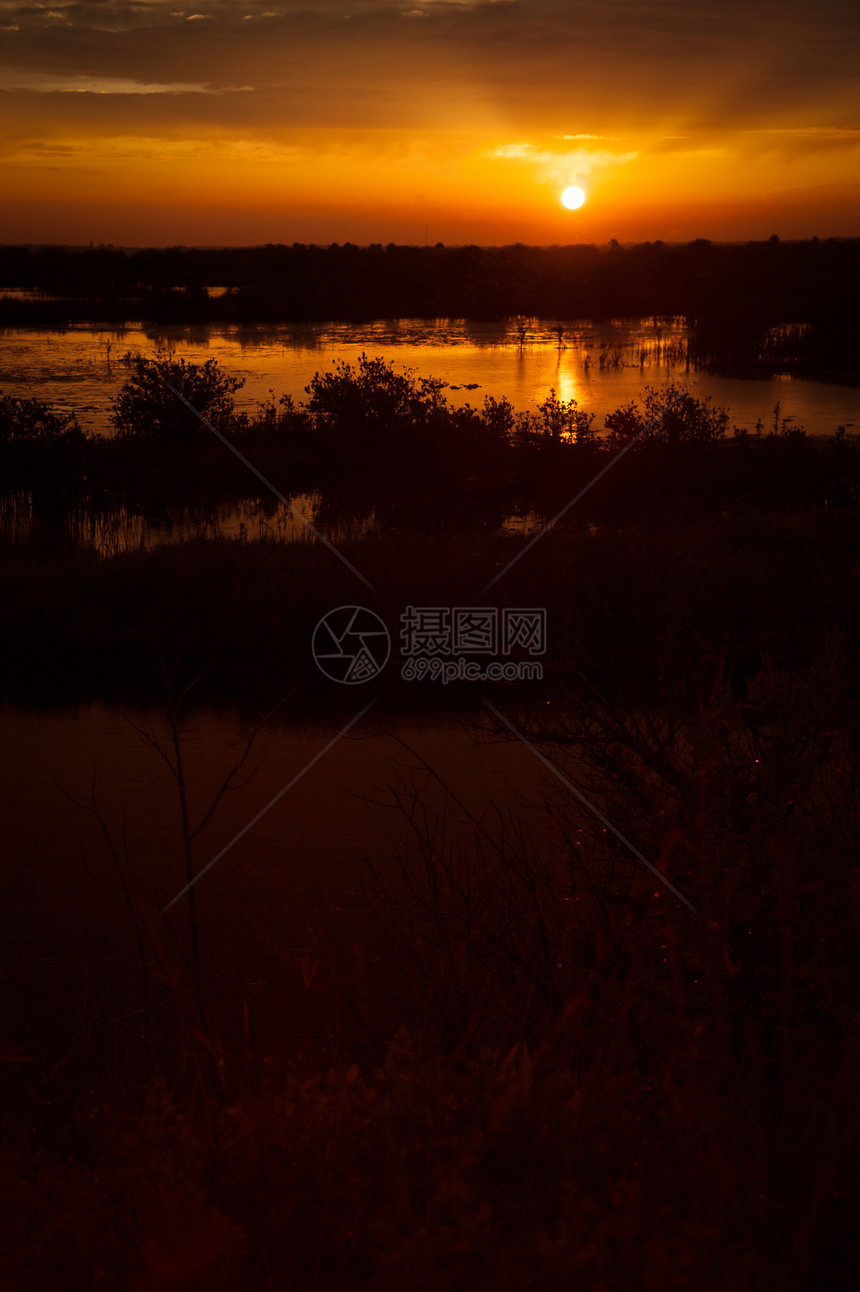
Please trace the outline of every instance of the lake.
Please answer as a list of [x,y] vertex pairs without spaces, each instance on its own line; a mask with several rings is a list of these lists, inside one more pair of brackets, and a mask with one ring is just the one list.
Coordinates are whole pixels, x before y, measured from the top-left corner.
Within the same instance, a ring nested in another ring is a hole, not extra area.
[[[337,360],[355,361],[362,352],[381,356],[418,374],[444,379],[450,403],[481,405],[485,396],[508,397],[519,411],[534,411],[552,390],[595,415],[598,431],[606,414],[630,401],[641,400],[644,387],[676,378],[692,379],[692,392],[730,410],[732,424],[753,431],[758,420],[772,430],[777,404],[780,422],[803,427],[811,434],[830,434],[839,426],[860,427],[860,397],[854,388],[784,377],[743,379],[689,372],[682,358],[687,329],[681,319],[621,319],[610,322],[527,320],[505,324],[449,320],[435,321],[401,319],[358,326],[345,324],[248,327],[130,325],[119,330],[77,325],[64,330],[12,329],[0,335],[0,389],[7,394],[44,399],[59,410],[74,412],[84,428],[111,435],[110,406],[128,375],[121,357],[131,351],[152,357],[165,346],[192,363],[215,358],[225,372],[245,379],[236,406],[252,412],[259,402],[288,393],[299,403],[316,371],[330,369]],[[249,498],[197,511],[187,509],[156,521],[115,507],[108,513],[76,508],[61,517],[39,516],[28,494],[0,498],[0,532],[11,547],[33,542],[106,555],[195,537],[274,538],[285,541],[306,540],[313,534],[300,517],[315,523],[320,495],[294,496],[289,507],[272,496],[251,497],[255,485],[249,474]],[[328,524],[322,527],[329,540],[338,541],[375,530],[370,514],[350,528]],[[540,523],[538,516],[509,516],[504,527],[514,532],[531,533]]]
[[606,414],[631,400],[640,400],[645,384],[660,385],[672,377],[691,376],[695,395],[730,409],[732,424],[752,430],[759,419],[770,430],[778,403],[780,417],[815,434],[831,434],[839,425],[860,426],[860,397],[854,388],[784,377],[745,379],[687,372],[682,356],[686,330],[682,320],[622,319],[609,322],[534,320],[506,324],[400,319],[359,326],[342,324],[247,327],[130,325],[116,330],[95,325],[73,326],[61,331],[45,329],[7,329],[0,338],[0,390],[9,395],[40,397],[62,410],[76,413],[83,427],[110,434],[110,405],[128,374],[119,359],[129,351],[152,357],[161,346],[194,363],[216,358],[225,372],[245,379],[236,406],[250,411],[273,392],[302,400],[306,386],[317,371],[330,369],[338,358],[353,362],[363,351],[446,382],[451,403],[481,405],[485,396],[507,396],[519,411],[534,411],[553,387],[563,400],[575,399],[582,409],[595,413],[598,430]]

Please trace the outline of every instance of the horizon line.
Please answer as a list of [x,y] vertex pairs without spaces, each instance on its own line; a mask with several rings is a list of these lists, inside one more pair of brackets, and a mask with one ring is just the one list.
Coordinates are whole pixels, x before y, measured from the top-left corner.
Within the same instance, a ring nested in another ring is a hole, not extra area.
[[45,242],[0,242],[0,251],[17,250],[39,251],[58,250],[77,252],[104,250],[132,253],[148,251],[219,251],[254,250],[273,248],[287,250],[328,250],[350,248],[363,251],[378,247],[431,252],[441,247],[446,250],[462,250],[472,248],[489,251],[522,248],[530,250],[558,250],[588,248],[604,249],[619,247],[626,249],[647,246],[688,247],[697,243],[720,247],[764,245],[774,241],[786,246],[817,242],[830,243],[860,242],[860,234],[853,234],[784,238],[776,233],[763,238],[716,239],[703,237],[677,240],[658,239],[622,240],[613,238],[599,242],[540,243],[506,242],[502,243],[446,242],[439,240],[432,244],[386,242],[355,243],[348,239],[343,242],[261,242],[205,244],[201,243],[117,244],[91,240],[87,243]]

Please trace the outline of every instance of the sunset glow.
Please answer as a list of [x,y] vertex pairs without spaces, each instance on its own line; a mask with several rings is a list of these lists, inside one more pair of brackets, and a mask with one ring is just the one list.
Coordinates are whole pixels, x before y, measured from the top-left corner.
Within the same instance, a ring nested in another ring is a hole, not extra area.
[[834,0],[814,9],[765,3],[717,8],[681,4],[604,6],[588,0],[573,15],[550,0],[460,3],[437,0],[419,8],[384,0],[267,6],[220,0],[201,11],[179,11],[165,3],[35,6],[0,0],[0,93],[6,125],[0,141],[5,175],[1,240],[198,244],[271,242],[554,243],[571,239],[570,219],[557,197],[575,174],[588,192],[576,236],[579,241],[827,236],[860,234],[860,126],[856,106],[856,13]]

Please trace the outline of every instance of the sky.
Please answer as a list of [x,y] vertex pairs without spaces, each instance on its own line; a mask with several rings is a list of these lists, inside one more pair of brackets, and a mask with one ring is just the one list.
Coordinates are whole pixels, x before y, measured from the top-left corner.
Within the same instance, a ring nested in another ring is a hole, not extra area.
[[[200,8],[181,8],[182,0],[75,0],[37,5],[0,0],[0,242],[201,246],[281,243],[538,244],[751,239],[860,236],[860,5],[851,0],[539,0],[315,0],[297,4],[268,0],[193,0]],[[561,192],[575,184],[587,199],[575,212],[561,205]]]

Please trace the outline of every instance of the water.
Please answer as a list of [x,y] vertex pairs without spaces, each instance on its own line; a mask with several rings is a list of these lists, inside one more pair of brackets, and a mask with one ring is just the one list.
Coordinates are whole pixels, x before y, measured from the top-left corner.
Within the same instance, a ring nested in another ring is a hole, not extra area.
[[110,407],[128,373],[119,360],[129,350],[152,358],[161,346],[194,363],[216,358],[226,373],[246,379],[236,406],[250,411],[273,394],[289,394],[299,403],[316,371],[329,370],[338,358],[353,362],[363,352],[447,382],[450,403],[481,405],[485,396],[508,397],[519,411],[534,411],[553,387],[563,400],[575,399],[583,410],[594,413],[598,430],[606,414],[631,400],[641,400],[643,388],[685,375],[692,377],[694,394],[731,410],[732,424],[752,430],[759,419],[770,429],[778,402],[781,417],[813,434],[831,434],[838,425],[860,426],[860,397],[855,389],[786,377],[742,379],[686,372],[678,358],[687,332],[681,320],[617,320],[607,323],[526,320],[522,337],[516,324],[474,323],[462,320],[425,321],[404,319],[358,326],[343,324],[248,327],[130,325],[117,330],[84,324],[63,330],[9,329],[0,338],[0,391],[22,397],[37,396],[61,410],[76,413],[82,425],[104,435],[111,432]]
[[[76,413],[82,426],[101,434],[111,434],[111,404],[128,375],[121,357],[131,351],[152,357],[164,346],[192,363],[216,358],[225,373],[245,378],[236,405],[250,412],[273,395],[289,394],[300,403],[315,372],[329,370],[338,359],[354,362],[363,352],[386,358],[401,367],[446,381],[450,403],[481,405],[486,396],[509,397],[517,410],[534,412],[552,389],[594,415],[598,432],[607,413],[633,400],[641,402],[644,387],[680,377],[692,381],[692,392],[730,410],[732,425],[753,431],[758,421],[771,430],[778,404],[780,423],[804,427],[811,434],[829,434],[839,425],[860,426],[860,398],[856,389],[782,377],[746,380],[688,372],[683,359],[686,330],[682,320],[622,319],[607,323],[524,320],[507,324],[401,319],[358,326],[345,324],[248,327],[130,325],[117,330],[77,325],[64,330],[12,329],[0,335],[0,391],[22,397],[37,396],[63,411]],[[286,506],[274,497],[249,498],[198,512],[189,510],[159,519],[130,514],[121,506],[106,514],[79,508],[59,517],[39,516],[28,496],[0,499],[0,532],[11,547],[37,542],[106,556],[192,537],[275,538],[287,541],[307,540],[313,533],[300,517],[316,524],[319,495],[301,495]],[[376,522],[370,514],[349,529],[328,523],[321,528],[334,542],[373,531]],[[539,522],[531,515],[507,518],[506,527],[515,532],[531,533]]]

